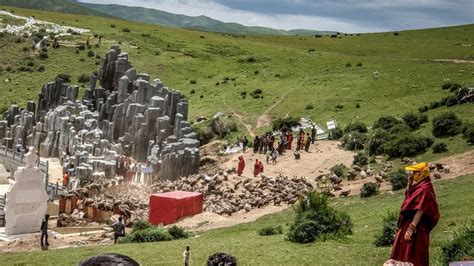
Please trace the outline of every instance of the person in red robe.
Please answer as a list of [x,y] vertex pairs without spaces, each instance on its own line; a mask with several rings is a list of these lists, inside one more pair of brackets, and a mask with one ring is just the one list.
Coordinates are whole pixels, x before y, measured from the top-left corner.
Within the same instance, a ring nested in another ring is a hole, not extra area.
[[415,165],[409,166],[405,168],[409,174],[409,182],[401,208],[398,223],[398,229],[391,252],[390,259],[387,263],[396,261],[413,263],[414,266],[429,265],[429,234],[436,225],[440,217],[439,211],[434,188],[431,182],[429,166],[426,162]]
[[245,167],[245,162],[243,157],[241,156],[239,156],[239,159],[237,171],[238,176],[241,176]]
[[291,150],[293,140],[293,136],[292,132],[290,132],[288,133],[287,144],[287,149],[290,150]]
[[264,165],[263,165],[262,161],[259,161],[258,167],[258,171],[259,173],[263,173],[264,169]]
[[254,171],[253,173],[255,178],[259,173],[259,161],[257,158],[254,165]]
[[67,188],[69,183],[69,176],[67,172],[63,174],[63,177],[62,186]]

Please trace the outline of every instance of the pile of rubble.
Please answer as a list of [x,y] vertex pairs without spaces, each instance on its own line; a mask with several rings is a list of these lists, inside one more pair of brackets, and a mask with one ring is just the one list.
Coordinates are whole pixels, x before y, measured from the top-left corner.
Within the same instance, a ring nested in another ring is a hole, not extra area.
[[165,192],[177,190],[199,192],[204,194],[204,210],[210,212],[216,213],[220,215],[225,214],[230,215],[241,210],[250,211],[251,209],[264,207],[271,204],[277,205],[284,204],[292,204],[296,202],[300,194],[313,190],[313,186],[304,177],[298,178],[296,177],[290,178],[281,175],[274,178],[267,177],[262,174],[260,179],[243,178],[237,181],[229,181],[227,173],[221,172],[213,177],[197,175],[187,177],[174,182],[162,182],[153,186],[153,192]]

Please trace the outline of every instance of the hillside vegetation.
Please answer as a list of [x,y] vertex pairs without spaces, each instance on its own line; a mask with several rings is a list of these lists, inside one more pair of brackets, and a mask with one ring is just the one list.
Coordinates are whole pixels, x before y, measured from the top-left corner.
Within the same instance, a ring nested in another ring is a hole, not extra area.
[[[48,48],[48,59],[40,59],[37,53],[31,50],[31,40],[18,40],[17,36],[5,34],[0,39],[0,94],[0,110],[5,110],[13,101],[24,106],[27,100],[35,100],[42,85],[52,80],[60,73],[71,74],[71,83],[77,83],[80,74],[87,75],[97,70],[100,59],[114,42],[121,44],[122,50],[128,52],[133,63],[139,72],[149,73],[152,78],[159,78],[169,87],[180,90],[190,99],[190,121],[199,115],[209,117],[218,112],[239,115],[239,134],[248,134],[243,124],[255,129],[259,117],[265,113],[269,119],[289,115],[297,117],[308,117],[324,126],[328,120],[335,119],[339,125],[344,126],[350,122],[361,121],[371,126],[375,120],[384,115],[400,117],[408,112],[417,112],[419,108],[453,94],[440,88],[446,82],[458,83],[464,86],[472,86],[474,82],[473,65],[474,51],[473,40],[468,33],[474,30],[474,25],[390,33],[314,37],[264,36],[235,36],[179,29],[106,18],[27,10],[5,7],[13,10],[20,15],[30,16],[60,24],[90,29],[90,35],[68,37],[69,45],[63,45],[56,49]],[[474,122],[474,109],[471,104],[445,106],[426,112],[430,122],[421,127],[420,132],[431,132],[431,118],[445,111],[455,112],[462,120]],[[453,141],[454,148],[449,152],[459,152],[468,148],[464,141],[459,142]],[[89,38],[90,49],[81,50],[73,46],[81,43],[85,44]],[[261,132],[270,127],[270,123],[261,123],[256,131]],[[256,90],[262,91],[257,97],[251,97]],[[27,65],[33,65],[30,71],[24,71]],[[36,71],[42,65],[45,71]],[[84,88],[88,83],[81,83]]]
[[[136,259],[141,265],[179,265],[182,261],[182,253],[186,245],[191,245],[191,265],[202,265],[206,263],[208,256],[218,251],[229,253],[237,257],[239,265],[354,265],[381,265],[389,256],[391,247],[375,247],[374,242],[376,236],[382,228],[382,218],[389,210],[397,213],[403,198],[403,191],[392,194],[384,194],[365,199],[357,196],[329,201],[330,205],[338,210],[346,211],[350,216],[354,224],[352,234],[344,238],[337,240],[318,241],[310,244],[298,244],[287,241],[284,234],[278,234],[270,236],[261,236],[256,233],[259,229],[271,226],[282,226],[284,233],[288,232],[289,226],[294,218],[294,213],[291,209],[275,214],[269,215],[251,223],[200,233],[188,239],[153,243],[112,245],[43,251],[24,253],[2,254],[2,263],[6,265],[30,264],[45,265],[56,264],[60,261],[62,265],[77,265],[77,262],[87,257],[102,253],[113,252],[124,254]],[[434,182],[441,213],[441,220],[430,236],[430,260],[432,265],[442,265],[440,256],[442,243],[448,241],[458,229],[468,224],[474,211],[474,207],[471,203],[474,199],[471,189],[474,184],[474,175],[470,175],[451,180],[443,180]]]
[[60,12],[78,14],[84,15],[105,16],[110,16],[106,14],[82,6],[71,0],[0,0],[0,5],[20,7],[20,8],[24,8],[40,10]]

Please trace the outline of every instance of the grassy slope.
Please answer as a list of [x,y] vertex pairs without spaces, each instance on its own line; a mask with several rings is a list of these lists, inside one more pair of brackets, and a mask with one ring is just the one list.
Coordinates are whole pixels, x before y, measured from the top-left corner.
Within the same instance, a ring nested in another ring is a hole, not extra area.
[[[212,230],[190,239],[168,242],[79,248],[41,252],[10,254],[1,255],[4,265],[17,264],[52,264],[73,265],[85,257],[106,252],[116,252],[128,255],[136,259],[144,265],[179,265],[183,259],[181,255],[186,245],[190,245],[192,253],[192,264],[201,265],[205,263],[207,256],[218,251],[228,252],[236,256],[242,265],[348,265],[381,265],[389,256],[390,248],[377,248],[373,246],[374,237],[381,227],[381,218],[388,210],[397,211],[403,198],[403,193],[400,191],[393,194],[388,193],[366,199],[355,197],[334,200],[330,202],[334,207],[347,211],[353,220],[354,226],[354,234],[345,239],[314,243],[305,245],[295,244],[284,240],[284,235],[265,237],[258,236],[255,230],[268,225],[283,225],[286,231],[293,218],[293,214],[291,210],[263,217],[255,222],[222,229]],[[439,265],[440,243],[447,240],[453,231],[472,219],[474,194],[470,193],[474,183],[474,175],[470,175],[451,180],[442,180],[435,183],[436,191],[442,217],[438,225],[432,233],[430,247],[432,265]]]
[[102,16],[110,17],[110,15],[100,12],[86,8],[70,0],[0,0],[0,5],[11,6],[33,9],[51,11],[70,13],[85,15]]
[[[372,124],[380,115],[389,114],[399,116],[409,111],[416,111],[418,107],[440,99],[450,94],[439,88],[447,80],[467,85],[474,85],[473,64],[436,63],[431,59],[461,59],[474,57],[474,46],[462,46],[473,41],[468,33],[474,29],[474,25],[401,32],[399,36],[388,33],[367,34],[337,38],[288,37],[284,36],[250,36],[238,38],[219,34],[168,28],[119,20],[16,9],[18,14],[34,15],[38,18],[58,23],[87,28],[104,37],[100,48],[94,48],[95,52],[102,55],[113,42],[121,41],[123,50],[129,52],[131,60],[140,72],[147,72],[154,78],[159,77],[167,86],[179,89],[190,98],[191,121],[197,115],[211,116],[218,111],[242,113],[244,122],[255,126],[258,117],[276,102],[281,101],[270,113],[273,117],[288,115],[307,116],[324,125],[327,120],[333,118],[341,125],[357,120]],[[22,47],[29,45],[12,43],[12,37],[0,38],[0,50],[5,56],[0,57],[0,65],[4,70],[0,72],[0,94],[7,96],[0,98],[0,109],[5,108],[13,100],[23,105],[27,99],[36,99],[36,94],[40,87],[55,76],[58,71],[71,73],[75,82],[78,75],[96,70],[95,59],[87,58],[85,50],[77,56],[71,48],[50,49],[50,58],[43,62],[35,59],[36,64],[45,64],[46,73],[13,73],[5,71],[8,65],[15,69],[26,64],[28,54],[21,51]],[[474,111],[471,104],[449,108],[467,120],[474,121]],[[263,89],[263,99],[252,99],[248,94],[256,88]],[[453,145],[458,152],[470,148],[457,141]],[[253,56],[257,61],[249,64],[244,60]],[[236,79],[225,84],[221,83],[225,77]],[[247,98],[242,100],[239,94],[243,91],[247,92]],[[446,107],[429,112],[430,117]],[[131,33],[121,32],[124,27],[131,28]],[[378,72],[378,80],[371,77],[374,71]],[[305,110],[307,104],[312,104],[315,109]],[[339,104],[345,106],[340,111],[334,107]],[[363,67],[354,67],[359,62],[363,63]],[[191,85],[189,80],[196,80],[197,84]],[[12,82],[4,83],[5,78],[10,78]],[[353,67],[344,67],[348,61]],[[90,44],[94,44],[98,39],[92,39]],[[196,94],[190,94],[191,89],[195,90]],[[83,63],[78,58],[85,58]],[[362,107],[356,108],[357,102]]]

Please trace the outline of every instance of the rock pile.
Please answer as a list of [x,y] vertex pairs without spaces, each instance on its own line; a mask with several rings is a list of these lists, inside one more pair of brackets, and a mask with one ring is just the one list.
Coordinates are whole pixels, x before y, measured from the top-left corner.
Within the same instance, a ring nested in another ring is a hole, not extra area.
[[128,59],[128,54],[122,52],[118,46],[113,46],[103,60],[98,76],[93,76],[82,100],[77,100],[79,88],[75,86],[69,86],[59,79],[44,86],[39,94],[38,103],[28,102],[26,111],[14,105],[4,113],[4,121],[0,121],[0,143],[10,148],[18,144],[25,146],[34,146],[42,157],[64,157],[69,154],[76,167],[76,173],[82,183],[94,183],[94,173],[101,172],[109,179],[113,177],[119,155],[129,155],[139,162],[148,163],[155,171],[159,180],[175,180],[179,177],[197,173],[199,166],[199,142],[188,121],[188,103],[179,92],[165,88],[159,78],[151,81],[147,74],[137,73]]
[[205,198],[204,207],[205,211],[213,212],[221,215],[224,214],[230,215],[241,210],[251,211],[251,209],[264,207],[271,204],[277,205],[284,204],[292,204],[296,202],[299,195],[306,192],[313,190],[313,186],[304,178],[290,178],[281,175],[274,178],[270,178],[262,175],[260,179],[242,179],[236,182],[227,179],[227,173],[221,173],[212,177],[199,175],[195,175],[173,182],[164,182],[157,184],[153,187],[153,192],[165,192],[177,190],[199,192],[203,193]]

